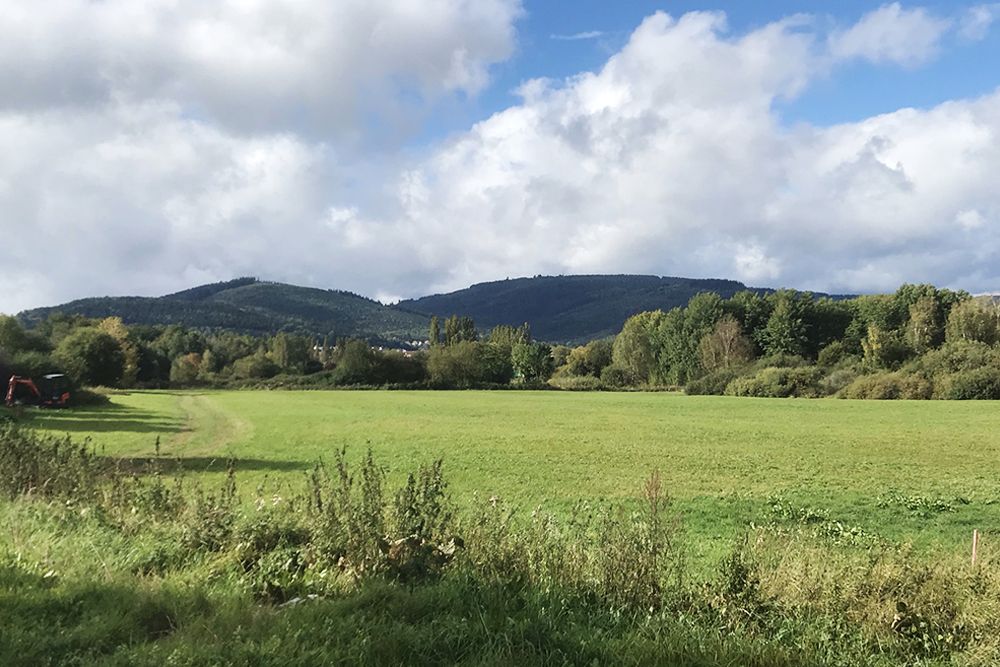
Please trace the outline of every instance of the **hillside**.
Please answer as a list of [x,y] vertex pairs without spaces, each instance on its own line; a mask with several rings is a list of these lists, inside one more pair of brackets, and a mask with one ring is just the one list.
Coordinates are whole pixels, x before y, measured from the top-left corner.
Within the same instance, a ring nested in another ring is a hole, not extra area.
[[226,329],[257,336],[281,331],[302,335],[363,337],[375,343],[395,343],[425,338],[429,325],[428,316],[391,309],[373,300],[346,292],[294,286],[243,278],[232,281],[203,286],[161,297],[103,297],[82,299],[57,306],[24,311],[18,316],[29,328],[45,319],[52,312],[77,313],[96,318],[118,316],[127,324],[153,325],[181,323],[188,327],[205,330]]
[[659,309],[666,311],[678,306],[685,306],[690,298],[699,292],[715,292],[725,299],[748,287],[737,281],[716,279],[693,279],[639,275],[580,275],[569,276],[522,278],[477,284],[459,291],[399,302],[394,308],[433,316],[446,317],[456,314],[471,317],[481,333],[501,324],[518,325],[529,322],[535,339],[563,343],[582,343],[616,334],[629,317],[643,311]]
[[521,278],[477,284],[462,290],[404,301],[391,307],[349,292],[295,286],[246,278],[201,286],[160,297],[103,297],[83,299],[56,306],[21,312],[18,317],[31,328],[52,312],[77,313],[96,318],[119,316],[126,324],[163,325],[179,323],[202,330],[232,330],[257,336],[281,331],[302,335],[363,337],[376,344],[393,344],[426,339],[431,315],[444,318],[456,315],[471,317],[479,331],[485,333],[497,325],[530,323],[534,339],[555,343],[582,343],[616,334],[628,318],[641,311],[682,307],[698,292],[715,292],[725,299],[748,287],[738,281],[631,275],[584,275]]

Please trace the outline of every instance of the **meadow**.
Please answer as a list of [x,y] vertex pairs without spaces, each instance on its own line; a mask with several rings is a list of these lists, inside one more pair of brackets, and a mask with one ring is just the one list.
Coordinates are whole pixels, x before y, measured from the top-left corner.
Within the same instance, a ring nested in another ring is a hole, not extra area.
[[183,457],[189,470],[205,472],[210,480],[222,475],[228,459],[236,458],[238,478],[246,488],[296,483],[320,460],[331,461],[334,451],[346,447],[348,461],[358,461],[369,447],[394,484],[420,465],[442,458],[453,497],[465,503],[475,494],[499,497],[528,513],[537,506],[562,514],[580,499],[596,503],[634,498],[653,469],[657,469],[665,489],[684,512],[695,552],[719,555],[740,525],[766,520],[775,506],[825,512],[833,519],[918,547],[967,548],[973,528],[1000,537],[1000,436],[993,402],[848,401],[685,396],[675,393],[512,391],[413,392],[363,391],[324,392],[208,391],[204,392],[137,392],[112,395],[110,405],[71,411],[35,413],[30,424],[39,431],[89,440],[109,456],[154,457],[157,438],[161,458]]
[[[404,392],[163,391],[112,394],[108,405],[24,414],[21,431],[0,431],[0,466],[25,475],[20,487],[2,479],[0,555],[0,664],[48,665],[387,664],[992,665],[1000,658],[1000,468],[993,403],[752,399],[659,393],[522,391]],[[969,563],[972,530],[981,533],[977,566]],[[46,434],[87,445],[71,448]]]

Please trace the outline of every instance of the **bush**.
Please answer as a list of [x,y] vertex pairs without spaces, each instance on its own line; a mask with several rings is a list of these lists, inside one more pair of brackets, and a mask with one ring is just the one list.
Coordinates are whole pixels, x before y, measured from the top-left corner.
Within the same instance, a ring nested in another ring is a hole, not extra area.
[[819,383],[820,392],[825,396],[829,396],[837,393],[855,381],[857,374],[851,369],[844,368],[835,370],[830,373],[821,379]]
[[945,376],[938,380],[934,398],[940,398],[958,400],[1000,400],[1000,370],[992,367],[985,367],[974,370],[963,371]]
[[600,380],[603,385],[608,387],[621,388],[638,384],[639,378],[632,372],[628,369],[613,364],[604,368],[601,374]]
[[263,354],[258,353],[253,355],[239,359],[233,363],[232,374],[235,379],[265,379],[273,377],[278,373],[279,369],[277,365]]
[[987,366],[1000,368],[1000,352],[984,343],[972,341],[959,341],[947,343],[937,350],[930,351],[922,357],[908,365],[905,369],[914,372],[919,372],[930,378],[934,378],[964,371],[971,371]]
[[819,384],[822,374],[820,370],[814,367],[784,368],[766,368],[760,371],[755,376],[734,379],[725,389],[725,395],[736,396],[779,398],[794,397],[815,397],[821,394]]
[[685,387],[685,393],[689,395],[723,395],[728,385],[734,380],[740,376],[740,369],[733,367],[721,368],[688,383]]
[[931,398],[933,391],[933,384],[925,378],[919,375],[893,372],[858,377],[855,381],[843,389],[840,395],[845,398],[858,399],[891,400],[899,399],[908,400],[925,400]]

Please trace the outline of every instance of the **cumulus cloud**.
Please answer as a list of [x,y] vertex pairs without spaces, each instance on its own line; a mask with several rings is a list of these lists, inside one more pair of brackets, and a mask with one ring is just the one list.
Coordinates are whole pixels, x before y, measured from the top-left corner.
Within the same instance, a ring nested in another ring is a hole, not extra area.
[[337,0],[257,0],[253,2],[227,2],[223,0],[102,0],[58,0],[46,4],[45,11],[29,0],[0,0],[0,81],[5,107],[26,111],[56,107],[89,107],[117,100],[170,99],[181,106],[182,112],[246,132],[284,130],[340,140],[361,134],[374,116],[387,125],[406,122],[408,114],[455,90],[474,95],[487,84],[487,65],[508,58],[514,46],[513,21],[522,13],[517,0]]
[[795,94],[826,66],[827,56],[799,19],[776,23],[737,38],[727,38],[722,14],[693,13],[676,20],[662,13],[647,19],[603,69],[562,82],[532,81],[521,87],[524,103],[498,114],[455,139],[407,179],[425,184],[421,197],[402,204],[408,228],[443,232],[409,239],[424,266],[438,266],[436,289],[452,289],[477,280],[532,273],[647,272],[669,275],[738,277],[749,283],[854,291],[893,289],[905,280],[974,287],[992,273],[1000,197],[991,183],[993,166],[1000,158],[1000,93],[923,111],[908,110],[829,128],[782,128],[772,110],[776,98]]
[[890,62],[911,68],[933,58],[939,52],[941,39],[951,26],[951,21],[933,16],[923,8],[903,10],[898,2],[880,8],[865,15],[859,22],[849,29],[836,32],[829,37],[831,55],[839,59],[863,58],[876,63]]
[[723,13],[654,14],[602,68],[561,81],[529,80],[518,89],[521,101],[414,157],[362,161],[358,150],[395,125],[415,122],[438,100],[483,89],[490,64],[509,55],[520,5],[509,1],[422,0],[363,2],[258,1],[252,5],[210,2],[58,1],[44,16],[19,0],[0,0],[9,21],[0,25],[0,233],[2,245],[0,312],[104,294],[159,294],[242,275],[355,291],[389,300],[518,275],[604,272],[739,278],[751,284],[843,291],[894,289],[903,281],[929,282],[979,291],[995,290],[1000,214],[994,167],[1000,163],[1000,92],[924,110],[909,109],[834,127],[783,126],[774,110],[776,101],[796,97],[835,63],[856,58],[909,65],[931,56],[940,40],[944,20],[889,4],[827,39],[804,15],[731,36]]

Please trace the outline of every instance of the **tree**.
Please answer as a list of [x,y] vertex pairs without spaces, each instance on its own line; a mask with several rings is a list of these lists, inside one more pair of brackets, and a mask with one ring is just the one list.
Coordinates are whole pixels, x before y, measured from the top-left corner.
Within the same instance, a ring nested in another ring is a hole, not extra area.
[[429,344],[432,348],[441,344],[441,330],[439,317],[435,316],[431,318],[429,334]]
[[529,325],[526,323],[520,327],[516,327],[509,325],[499,325],[494,327],[487,338],[487,343],[503,348],[509,351],[516,345],[521,344],[527,344],[531,342],[530,331]]
[[175,385],[186,386],[194,384],[198,377],[200,368],[202,363],[202,355],[195,353],[179,356],[172,361],[170,373],[170,382]]
[[531,344],[519,343],[512,348],[511,358],[514,370],[516,374],[526,380],[546,380],[551,376],[554,369],[554,363],[549,345],[542,343],[535,343]]
[[125,358],[118,341],[105,331],[91,327],[77,329],[63,340],[52,353],[53,360],[72,378],[80,384],[95,386],[114,386],[118,384],[124,372]]
[[12,353],[25,349],[27,341],[27,334],[20,322],[15,316],[0,314],[0,348],[5,349],[8,353]]
[[600,339],[591,342],[584,346],[577,347],[570,351],[566,361],[567,371],[570,375],[600,377],[603,369],[611,364],[613,360],[613,341],[609,339]]
[[279,332],[270,342],[268,356],[280,369],[285,370],[289,365],[288,336],[283,332]]
[[466,317],[461,317],[460,334],[461,340],[468,341],[478,341],[478,333],[475,329],[473,319]]
[[661,310],[642,312],[628,319],[613,344],[612,353],[612,364],[627,374],[631,384],[646,384],[655,370],[656,358],[652,338],[653,334],[664,321],[665,315]]
[[513,368],[510,355],[496,346],[472,341],[460,341],[453,345],[437,347],[430,351],[427,363],[427,369],[431,382],[436,385],[454,387],[471,387],[483,384],[506,384],[513,378]]
[[808,326],[803,316],[808,307],[812,305],[812,294],[802,295],[791,290],[782,290],[772,295],[775,305],[766,325],[760,335],[760,343],[768,356],[782,354],[805,356],[809,348],[809,337]]
[[134,387],[137,379],[139,368],[139,352],[136,346],[130,341],[130,333],[120,317],[108,317],[99,323],[98,328],[115,338],[121,348],[124,359],[124,366],[120,384],[124,388]]
[[944,340],[944,326],[943,311],[938,301],[931,296],[924,295],[918,298],[914,303],[909,306],[909,321],[906,331],[906,340],[919,356],[932,349],[938,348]]
[[716,325],[714,330],[703,337],[699,345],[699,354],[703,367],[709,371],[745,364],[753,359],[753,348],[748,338],[744,335],[736,318],[727,314],[722,317]]
[[869,328],[868,334],[862,342],[864,353],[864,362],[869,368],[883,370],[896,370],[911,356],[912,350],[906,343],[901,333],[897,330],[885,331],[873,324]]
[[662,383],[683,385],[700,376],[704,369],[700,360],[699,348],[702,338],[713,329],[723,314],[722,302],[718,295],[713,293],[703,293],[693,296],[686,309],[675,308],[668,313],[654,334],[657,362],[657,380]]
[[1000,338],[1000,308],[997,304],[977,299],[969,299],[952,307],[947,322],[945,332],[947,342],[968,341],[976,341],[991,345],[995,344]]
[[461,341],[461,323],[459,317],[456,315],[453,316],[445,320],[444,337],[443,344],[446,346],[454,345]]

